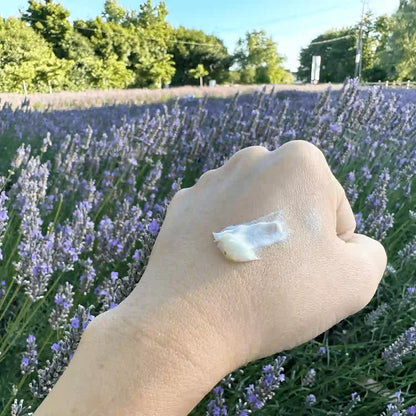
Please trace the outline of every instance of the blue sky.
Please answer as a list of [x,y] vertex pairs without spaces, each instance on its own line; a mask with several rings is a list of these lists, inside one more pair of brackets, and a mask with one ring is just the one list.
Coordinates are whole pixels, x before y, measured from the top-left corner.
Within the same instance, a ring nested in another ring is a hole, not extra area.
[[[359,21],[361,10],[361,0],[291,0],[215,0],[201,1],[179,0],[166,0],[167,8],[169,12],[168,21],[175,26],[182,25],[189,28],[202,29],[207,33],[214,34],[223,39],[230,52],[234,50],[235,43],[247,30],[264,29],[271,35],[278,46],[278,51],[287,58],[285,66],[293,71],[297,69],[300,49],[308,44],[314,37],[327,30],[350,25]],[[71,19],[81,18],[85,19],[94,17],[102,12],[104,0],[59,0],[71,13]],[[398,8],[399,0],[366,0],[366,7],[373,11],[376,15],[393,13]],[[6,17],[19,14],[19,9],[24,10],[27,6],[27,0],[0,0],[0,15]],[[138,8],[141,0],[118,0],[122,5],[128,8]]]

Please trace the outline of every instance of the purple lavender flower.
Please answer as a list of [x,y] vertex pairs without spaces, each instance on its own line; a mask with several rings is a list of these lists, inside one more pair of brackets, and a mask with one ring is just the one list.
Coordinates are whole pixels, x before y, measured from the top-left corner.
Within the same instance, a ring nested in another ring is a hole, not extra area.
[[[5,193],[6,192],[1,192],[0,195],[0,260],[4,259],[3,258],[3,254],[1,249],[3,241],[2,242],[6,228],[8,219],[9,219],[7,207],[5,206],[6,202],[8,199]],[[0,297],[1,299],[1,294]]]
[[207,416],[226,416],[228,415],[227,406],[225,405],[225,401],[223,397],[224,389],[220,386],[218,386],[213,389],[214,396],[215,398],[210,401],[207,406]]
[[311,368],[303,378],[302,377],[301,383],[303,387],[311,387],[315,384],[316,380],[316,370],[313,368]]
[[387,212],[387,201],[388,203],[387,191],[390,181],[390,176],[389,169],[384,168],[375,184],[372,192],[366,198],[370,212],[365,221],[365,227],[377,240],[383,240],[386,236],[389,229],[393,227],[394,219],[394,214]]
[[75,262],[78,262],[80,254],[84,252],[86,247],[86,236],[94,231],[94,224],[89,217],[89,213],[92,207],[89,201],[83,201],[77,204],[76,208],[73,214],[73,218],[71,222],[67,221],[64,225],[58,225],[55,235],[53,251],[55,268],[62,271],[68,271],[73,270]]
[[324,355],[326,354],[326,348],[324,346],[320,346],[322,347],[319,347],[318,354],[323,356]]
[[80,277],[80,281],[81,291],[85,294],[87,293],[95,281],[96,273],[93,263],[90,257],[89,256],[86,260],[81,262],[81,263],[84,267],[84,271],[81,275]]
[[313,394],[309,394],[306,398],[305,402],[305,406],[308,408],[310,408],[315,404],[317,400],[316,401],[316,396]]
[[263,408],[266,402],[272,398],[279,387],[281,383],[285,381],[285,376],[283,373],[283,369],[282,365],[286,359],[286,357],[282,356],[276,358],[273,363],[264,367],[261,377],[255,384],[251,384],[245,389],[244,396],[245,402],[239,402],[236,407],[236,414],[240,416],[242,411],[250,410],[254,411]]
[[161,226],[157,223],[156,219],[152,219],[152,221],[151,222],[147,224],[147,229],[151,234],[156,236],[158,234],[160,227]]
[[402,358],[406,355],[412,352],[416,347],[416,326],[411,326],[400,335],[389,347],[385,348],[382,354],[382,358],[386,361],[386,366],[389,370],[393,370],[403,365]]
[[79,318],[75,317],[74,316],[71,320],[71,326],[74,328],[79,328],[80,325]]
[[416,415],[416,405],[414,405],[410,406],[410,407],[406,409],[406,414],[412,415]]
[[26,349],[22,356],[21,366],[20,366],[22,374],[29,374],[33,372],[36,368],[38,363],[37,354],[36,337],[30,333],[26,340]]
[[51,350],[55,352],[55,353],[59,351],[60,347],[60,342],[56,342],[58,343],[53,343],[51,347]]
[[0,283],[0,301],[2,300],[5,295],[6,291],[6,283],[3,279]]
[[59,347],[54,344],[52,349],[54,353],[52,361],[48,360],[43,368],[37,370],[37,380],[32,380],[29,386],[34,397],[43,398],[49,393],[66,368],[80,341],[83,332],[89,323],[94,317],[90,313],[91,306],[86,310],[82,305],[78,305],[76,312],[67,325],[64,338],[57,343]]
[[383,303],[380,305],[374,310],[370,312],[364,317],[364,321],[367,326],[374,326],[377,321],[384,315],[385,315],[388,308],[388,304],[387,303]]
[[58,330],[63,327],[65,323],[68,316],[69,312],[73,305],[73,286],[69,282],[65,282],[65,286],[60,285],[55,295],[54,301],[55,305],[49,317],[49,321],[51,326],[53,330]]
[[11,406],[11,416],[31,416],[34,414],[31,412],[27,412],[27,410],[31,409],[31,406],[27,406],[27,408],[24,404],[24,400],[22,398],[19,402],[18,399],[14,399],[14,400]]
[[118,272],[111,272],[110,277],[105,279],[97,294],[100,301],[102,303],[101,312],[103,312],[107,310],[112,309],[118,305],[117,298],[117,292],[119,284],[118,277]]

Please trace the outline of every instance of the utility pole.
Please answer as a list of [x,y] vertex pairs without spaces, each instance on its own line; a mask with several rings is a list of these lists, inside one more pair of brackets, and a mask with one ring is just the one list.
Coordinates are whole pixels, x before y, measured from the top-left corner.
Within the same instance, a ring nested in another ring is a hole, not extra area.
[[356,55],[355,62],[355,70],[354,77],[358,78],[359,81],[361,81],[362,62],[363,40],[363,26],[364,22],[365,2],[367,0],[362,0],[362,8],[360,24],[359,29],[359,35],[357,45]]

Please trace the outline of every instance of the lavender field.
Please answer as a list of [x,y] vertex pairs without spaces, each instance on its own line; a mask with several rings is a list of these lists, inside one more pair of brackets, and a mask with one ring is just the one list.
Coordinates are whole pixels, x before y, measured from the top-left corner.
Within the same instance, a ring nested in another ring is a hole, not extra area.
[[96,315],[115,306],[128,296],[143,274],[169,200],[179,188],[192,186],[204,171],[218,167],[237,150],[252,145],[262,145],[271,150],[294,138],[310,141],[323,151],[333,171],[345,188],[356,215],[358,230],[383,242],[389,258],[387,271],[374,299],[363,311],[347,319],[314,340],[295,349],[251,363],[226,377],[192,412],[193,416],[302,415],[373,415],[394,416],[416,414],[416,303],[415,280],[416,250],[416,116],[415,93],[411,91],[383,91],[378,87],[361,91],[357,83],[350,79],[341,91],[319,93],[262,91],[221,99],[203,98],[197,99],[183,98],[163,104],[137,105],[116,105],[79,110],[57,110],[37,111],[25,106],[15,109],[5,104],[0,111],[0,259],[0,415],[24,415],[34,411],[56,382],[71,359],[84,329]]

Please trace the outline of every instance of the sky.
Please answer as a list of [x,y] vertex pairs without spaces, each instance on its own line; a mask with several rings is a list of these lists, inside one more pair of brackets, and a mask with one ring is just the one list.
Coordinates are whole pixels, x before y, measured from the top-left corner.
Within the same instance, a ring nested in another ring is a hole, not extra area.
[[[264,29],[273,39],[277,44],[278,53],[286,57],[284,66],[292,71],[297,71],[299,54],[302,47],[306,47],[313,38],[326,31],[335,28],[340,28],[357,23],[360,19],[362,4],[361,0],[210,0],[206,1],[174,0],[165,0],[169,14],[167,20],[174,26],[182,25],[188,28],[199,29],[209,34],[214,34],[223,40],[230,53],[234,51],[237,40],[244,35],[246,31]],[[70,20],[93,18],[102,13],[104,0],[59,0],[71,13]],[[373,11],[374,15],[391,14],[398,8],[399,0],[366,0],[366,9]],[[27,8],[28,0],[0,0],[0,17],[19,16],[19,11]],[[139,9],[140,0],[119,0],[120,4],[129,9]]]

